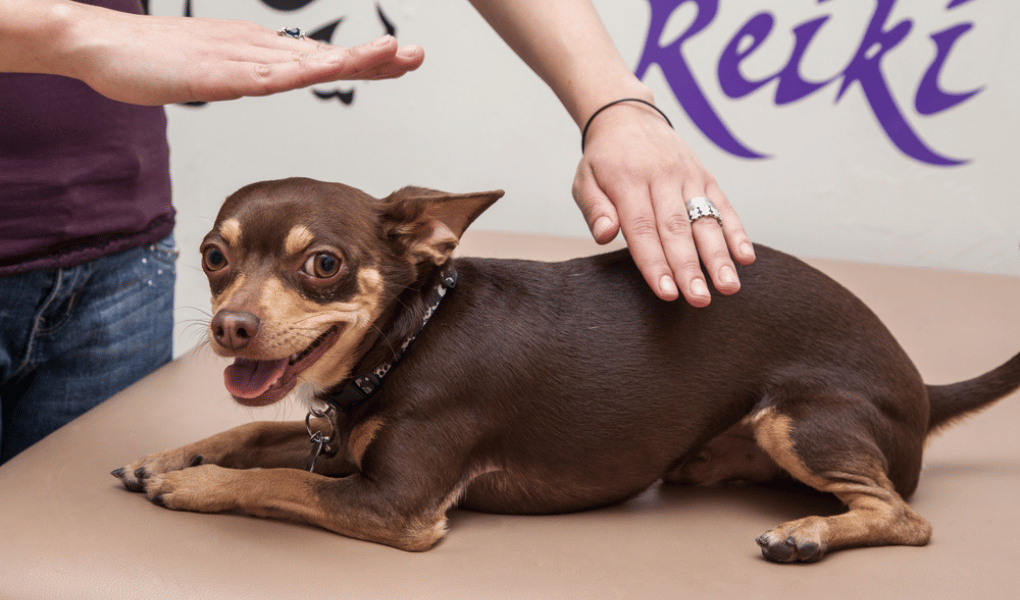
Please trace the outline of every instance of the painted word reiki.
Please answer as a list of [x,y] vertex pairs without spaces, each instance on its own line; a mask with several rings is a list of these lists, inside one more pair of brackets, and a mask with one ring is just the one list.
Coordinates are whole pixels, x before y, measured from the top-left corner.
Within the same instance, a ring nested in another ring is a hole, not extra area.
[[[783,105],[798,101],[836,81],[840,82],[836,102],[856,83],[886,136],[899,150],[916,160],[933,165],[945,166],[963,164],[967,160],[949,157],[934,150],[919,136],[894,97],[882,68],[882,59],[906,38],[913,28],[913,22],[907,18],[891,24],[888,20],[898,0],[874,0],[875,8],[855,54],[841,72],[824,81],[808,81],[801,76],[800,64],[813,39],[831,15],[823,15],[793,27],[794,46],[787,62],[777,72],[763,79],[750,80],[740,71],[741,63],[757,50],[771,33],[775,23],[774,15],[764,11],[754,14],[733,35],[719,56],[717,74],[722,91],[728,98],[741,99],[775,80],[775,105]],[[680,104],[693,122],[714,144],[734,155],[747,158],[766,158],[765,154],[750,148],[731,131],[702,90],[683,54],[683,44],[710,26],[717,15],[720,0],[648,0],[651,7],[651,18],[645,46],[635,73],[642,79],[653,64],[658,65]],[[957,93],[945,91],[939,84],[940,75],[957,41],[974,25],[965,21],[929,35],[935,46],[935,55],[921,78],[914,95],[914,109],[918,115],[934,115],[965,102],[984,88]],[[686,31],[665,45],[660,43],[670,17],[686,4],[693,4],[698,12]],[[946,11],[950,11],[973,0],[947,0]],[[830,0],[817,0],[822,5]]]

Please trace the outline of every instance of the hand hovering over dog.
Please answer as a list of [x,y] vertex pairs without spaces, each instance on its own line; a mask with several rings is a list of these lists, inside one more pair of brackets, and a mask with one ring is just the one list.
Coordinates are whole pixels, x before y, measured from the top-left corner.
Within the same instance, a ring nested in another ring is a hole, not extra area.
[[139,105],[157,105],[181,102],[230,100],[246,96],[262,96],[334,80],[360,80],[396,78],[421,66],[425,52],[416,45],[399,46],[393,36],[383,36],[373,42],[349,48],[333,46],[308,39],[294,39],[249,22],[178,17],[141,16],[62,0],[0,0],[0,71],[63,75],[82,80],[96,91],[112,99]]
[[[681,293],[690,304],[701,307],[710,304],[711,297],[702,262],[715,289],[727,295],[737,292],[740,287],[733,261],[749,265],[755,258],[753,247],[735,211],[711,175],[661,115],[641,102],[652,102],[651,92],[626,67],[589,0],[550,2],[543,0],[471,0],[475,7],[529,66],[553,89],[580,129],[585,130],[583,155],[573,185],[573,194],[596,241],[608,244],[621,230],[647,283],[660,298],[674,301]],[[684,202],[705,197],[717,206],[719,218],[697,218],[693,223]],[[624,98],[637,99],[608,105]]]

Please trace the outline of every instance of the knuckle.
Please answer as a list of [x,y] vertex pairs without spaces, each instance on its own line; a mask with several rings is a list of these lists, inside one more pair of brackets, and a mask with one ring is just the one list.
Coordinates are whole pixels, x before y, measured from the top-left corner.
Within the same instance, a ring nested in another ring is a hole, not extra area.
[[253,66],[253,75],[256,80],[262,80],[267,79],[273,76],[274,72],[273,65],[265,63],[261,63]]
[[698,175],[689,175],[683,178],[681,185],[681,191],[682,197],[686,200],[697,197],[707,197],[707,191],[704,179]]
[[732,262],[727,251],[716,251],[702,255],[702,262],[707,265],[710,271],[715,272],[727,265],[732,267]]
[[584,185],[579,179],[575,179],[572,185],[571,190],[572,196],[578,205],[583,207],[586,202],[586,198],[584,192]]
[[231,23],[242,28],[244,32],[250,35],[259,35],[268,33],[274,36],[279,36],[276,32],[254,22],[244,20],[236,19],[231,21]]
[[672,236],[689,236],[691,233],[692,224],[685,215],[671,215],[663,221],[663,232]]
[[715,177],[709,173],[705,173],[705,190],[716,198],[717,203],[721,201],[728,204],[728,202],[719,185]]
[[631,218],[628,229],[632,235],[640,237],[654,236],[658,233],[658,229],[653,219],[645,216]]
[[674,269],[676,274],[680,279],[687,280],[702,276],[701,263],[698,258],[683,257],[675,262]]
[[238,97],[247,95],[260,96],[270,95],[273,91],[272,87],[276,72],[272,64],[258,64],[253,67],[251,73],[251,81],[248,89],[234,89],[231,94],[232,97]]
[[673,173],[680,173],[682,176],[686,170],[684,162],[676,154],[662,154],[656,167],[660,172]]
[[643,159],[635,163],[634,167],[637,174],[641,176],[669,177],[682,170],[680,162],[674,157],[670,155],[659,154],[646,156],[642,153]]

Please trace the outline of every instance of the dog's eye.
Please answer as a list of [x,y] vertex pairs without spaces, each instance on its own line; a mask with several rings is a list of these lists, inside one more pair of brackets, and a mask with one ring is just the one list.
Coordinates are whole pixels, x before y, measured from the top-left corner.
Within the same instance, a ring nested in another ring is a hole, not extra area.
[[225,255],[219,248],[213,246],[206,249],[203,253],[203,267],[208,271],[217,271],[227,266],[228,262]]
[[337,256],[327,253],[318,253],[308,258],[303,267],[304,272],[315,277],[325,279],[331,278],[339,272],[341,267],[341,261]]

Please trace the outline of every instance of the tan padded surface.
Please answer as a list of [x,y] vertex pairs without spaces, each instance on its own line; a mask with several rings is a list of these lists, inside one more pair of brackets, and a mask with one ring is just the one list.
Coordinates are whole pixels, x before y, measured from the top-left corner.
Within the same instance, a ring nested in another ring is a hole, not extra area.
[[[654,489],[624,505],[586,513],[544,517],[511,517],[453,511],[449,536],[430,552],[412,554],[295,524],[240,516],[179,513],[162,509],[121,488],[109,471],[147,453],[180,445],[250,420],[301,417],[295,406],[252,410],[236,406],[222,389],[222,361],[207,351],[188,354],[64,428],[0,468],[0,599],[211,599],[355,598],[516,599],[597,598],[1020,598],[1020,438],[1020,397],[1015,395],[935,439],[928,448],[922,481],[911,505],[934,525],[934,542],[923,548],[895,547],[844,551],[813,565],[775,565],[762,560],[753,538],[782,521],[839,508],[833,501],[806,491],[774,488]],[[1020,279],[818,261],[813,262],[862,297],[886,321],[932,384],[968,378],[998,365],[1020,348]],[[469,232],[462,254],[560,258],[597,251],[588,241]]]

